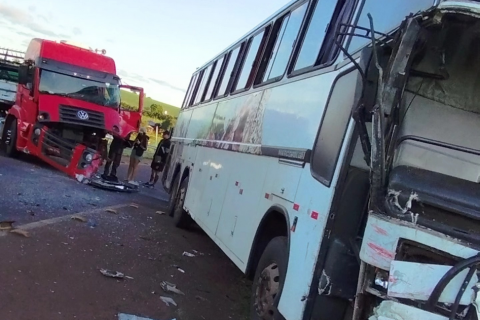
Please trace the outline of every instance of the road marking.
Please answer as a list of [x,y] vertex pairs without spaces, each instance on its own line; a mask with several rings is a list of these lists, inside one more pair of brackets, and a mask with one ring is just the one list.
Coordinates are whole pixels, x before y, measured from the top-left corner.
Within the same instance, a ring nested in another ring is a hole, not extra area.
[[[96,213],[104,212],[108,209],[119,209],[129,207],[130,203],[122,204],[111,206],[103,207],[81,212],[48,219],[37,221],[30,223],[24,224],[15,228],[26,230],[31,230],[40,227],[54,224],[60,222],[70,220],[72,216],[83,216]],[[0,236],[4,236],[9,232],[7,231],[5,232],[0,232]]]

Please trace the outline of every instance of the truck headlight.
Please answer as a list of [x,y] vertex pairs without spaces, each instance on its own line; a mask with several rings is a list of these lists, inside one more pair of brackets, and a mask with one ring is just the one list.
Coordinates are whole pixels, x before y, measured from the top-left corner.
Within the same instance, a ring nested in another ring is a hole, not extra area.
[[34,130],[34,134],[37,136],[39,136],[41,133],[41,129],[39,128],[37,128]]
[[87,153],[85,156],[85,159],[87,162],[91,162],[93,159],[93,155],[91,153]]

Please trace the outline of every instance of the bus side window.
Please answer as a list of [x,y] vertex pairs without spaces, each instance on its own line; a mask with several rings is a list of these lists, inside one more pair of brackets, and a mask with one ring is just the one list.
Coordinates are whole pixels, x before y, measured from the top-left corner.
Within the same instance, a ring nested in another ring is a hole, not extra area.
[[[361,9],[356,25],[360,27],[370,28],[370,22],[367,15],[370,13],[372,15],[375,31],[385,33],[389,33],[395,29],[408,14],[427,9],[434,5],[435,1],[433,0],[416,0],[412,1],[398,0],[389,0],[387,5],[383,5],[377,0],[365,0]],[[352,37],[348,49],[349,53],[353,54],[363,47],[370,43],[369,39],[358,37]],[[361,30],[358,34],[364,34]]]
[[277,19],[274,24],[272,34],[266,49],[263,60],[261,63],[255,84],[278,80],[282,78],[285,72],[295,43],[296,43],[300,28],[302,24],[308,5],[307,1],[289,13]]
[[323,184],[329,187],[332,181],[339,156],[351,116],[353,108],[356,106],[361,95],[361,79],[358,71],[355,69],[337,78],[330,93],[329,99],[327,103],[312,153],[311,166],[312,176]]
[[294,63],[293,71],[296,72],[312,67],[316,64],[319,54],[327,32],[327,28],[331,21],[338,1],[332,1],[318,0],[316,4],[315,10],[311,18],[307,27],[307,30],[302,42],[300,51]]
[[243,42],[242,44],[233,49],[228,56],[226,63],[225,71],[223,72],[223,76],[219,86],[218,93],[217,91],[216,97],[224,97],[227,93],[228,86],[233,75],[234,68],[237,63],[238,58],[241,50],[244,44]]
[[197,91],[195,99],[193,104],[195,105],[201,102],[204,94],[205,88],[210,77],[211,72],[213,64],[210,64],[207,68],[203,70],[203,74]]
[[191,100],[192,96],[194,91],[195,91],[196,86],[199,73],[196,73],[192,78],[190,85],[188,89],[184,103],[184,109],[185,109],[192,105]]
[[223,63],[225,59],[225,55],[224,55],[216,61],[216,62],[212,77],[209,84],[204,100],[207,101],[213,98],[213,93],[216,85],[218,81],[217,80],[223,67]]

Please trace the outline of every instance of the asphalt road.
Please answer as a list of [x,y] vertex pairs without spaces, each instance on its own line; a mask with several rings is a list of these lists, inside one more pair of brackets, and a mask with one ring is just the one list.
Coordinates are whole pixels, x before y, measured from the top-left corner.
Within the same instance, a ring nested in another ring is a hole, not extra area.
[[[19,160],[7,158],[0,154],[0,220],[16,220],[14,226],[29,232],[28,237],[0,230],[0,249],[3,257],[0,261],[0,319],[11,320],[118,319],[120,312],[156,320],[208,320],[212,319],[247,320],[251,284],[215,244],[197,226],[187,231],[174,228],[171,218],[165,215],[167,195],[160,186],[156,189],[142,189],[138,194],[125,194],[96,189],[78,182],[33,159],[24,156]],[[101,267],[121,272],[134,279],[117,280],[103,276],[100,272]],[[185,294],[166,293],[160,285],[163,280],[173,283]],[[140,169],[136,180],[145,181],[149,178],[149,166],[146,162]],[[166,306],[161,297],[171,297],[178,306]],[[203,253],[192,258],[181,255],[184,251],[195,252]],[[120,178],[124,177],[126,168],[125,162],[119,173]],[[82,221],[72,220],[72,215],[83,217]],[[114,207],[116,213],[109,213],[105,209]],[[130,206],[131,202],[137,204],[138,208]]]

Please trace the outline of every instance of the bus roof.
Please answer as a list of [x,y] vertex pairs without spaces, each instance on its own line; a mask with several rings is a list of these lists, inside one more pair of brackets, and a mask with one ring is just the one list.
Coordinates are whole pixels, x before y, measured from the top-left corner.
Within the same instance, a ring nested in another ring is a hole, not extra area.
[[56,61],[111,74],[116,74],[116,68],[114,60],[110,57],[93,52],[93,51],[66,43],[61,43],[49,40],[35,38],[31,40],[25,55],[25,60],[33,60],[35,61],[40,58],[50,59]]
[[265,19],[259,24],[241,37],[225,49],[223,50],[212,59],[205,63],[192,74],[194,74],[201,70],[205,67],[207,66],[221,56],[226,52],[227,52],[250,35],[254,33],[269,22],[275,17],[277,16],[288,8],[295,4],[295,3],[303,1],[304,0],[291,0],[291,1],[282,7],[273,14],[269,16],[269,17]]

